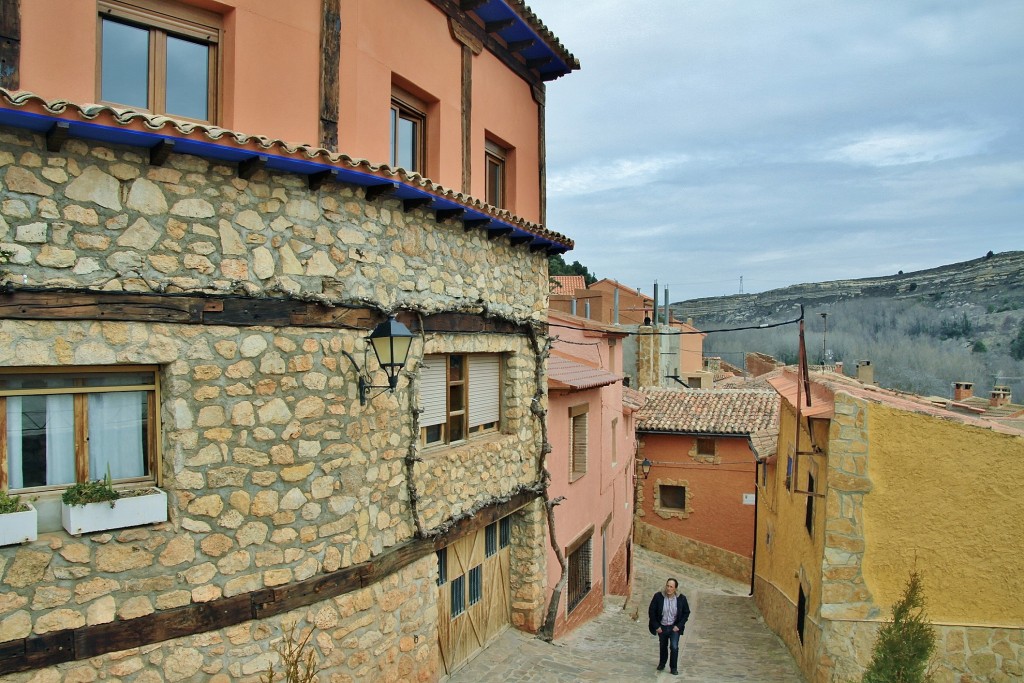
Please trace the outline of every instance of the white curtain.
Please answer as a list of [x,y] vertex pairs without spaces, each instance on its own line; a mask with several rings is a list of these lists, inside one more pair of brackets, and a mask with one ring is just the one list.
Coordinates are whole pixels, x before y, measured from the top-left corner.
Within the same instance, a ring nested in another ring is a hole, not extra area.
[[145,392],[90,393],[88,407],[90,480],[100,479],[106,476],[108,465],[111,478],[115,480],[140,477],[144,475],[143,438],[143,404],[146,398]]
[[8,465],[8,481],[9,489],[19,489],[24,487],[23,471],[22,430],[22,399],[18,396],[10,396],[6,398],[7,414],[7,432],[6,436]]
[[74,446],[74,418],[73,395],[48,395],[46,402],[46,485],[72,484],[76,481]]

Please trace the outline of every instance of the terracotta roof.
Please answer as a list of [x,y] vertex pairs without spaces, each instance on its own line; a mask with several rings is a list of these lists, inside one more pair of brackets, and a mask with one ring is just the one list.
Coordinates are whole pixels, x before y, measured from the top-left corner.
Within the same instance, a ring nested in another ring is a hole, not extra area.
[[638,431],[726,434],[750,434],[777,426],[779,398],[774,392],[736,389],[684,390],[653,388],[645,388],[643,392],[648,401],[638,414]]
[[578,290],[586,290],[586,284],[584,276],[580,275],[556,275],[554,276],[549,276],[552,283],[551,294],[562,295],[572,295]]
[[374,165],[368,161],[320,148],[237,132],[216,126],[179,121],[168,117],[98,105],[81,105],[62,100],[48,101],[30,92],[14,92],[0,88],[0,124],[47,133],[58,122],[68,122],[67,136],[155,149],[162,141],[174,142],[173,151],[217,160],[223,163],[237,163],[262,157],[266,168],[313,177],[325,172],[333,174],[336,180],[363,186],[395,184],[390,199],[431,199],[430,209],[464,209],[464,219],[492,219],[495,230],[503,225],[514,229],[512,234],[536,238],[544,246],[559,246],[552,251],[571,249],[574,243],[566,237],[467,195],[441,186],[416,173],[386,165]]
[[641,409],[646,402],[646,398],[644,394],[636,390],[629,387],[623,387],[622,392],[622,400],[623,406],[635,411]]
[[548,383],[550,389],[560,389],[583,390],[609,385],[621,381],[622,376],[572,360],[558,356],[553,355],[548,358]]
[[653,297],[638,291],[609,278],[603,278],[590,287],[604,283],[608,283],[612,286],[621,290],[640,297],[644,302],[653,302]]
[[750,439],[752,444],[755,456],[759,461],[763,461],[773,456],[777,453],[778,438],[778,426],[777,424],[772,428],[760,430],[750,435]]
[[801,414],[805,417],[832,418],[834,414],[834,400],[832,392],[821,384],[813,381],[809,383],[811,389],[810,406],[808,402],[805,387],[800,385],[795,371],[784,371],[768,380],[769,384],[784,398],[793,406],[797,406],[798,396],[801,407]]

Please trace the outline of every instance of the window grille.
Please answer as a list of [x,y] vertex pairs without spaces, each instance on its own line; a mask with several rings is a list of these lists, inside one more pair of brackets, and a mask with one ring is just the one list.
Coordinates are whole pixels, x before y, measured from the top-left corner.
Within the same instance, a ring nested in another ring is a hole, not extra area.
[[591,556],[592,538],[588,538],[578,548],[568,555],[568,580],[567,611],[572,611],[586,596],[592,587],[591,570],[592,561]]

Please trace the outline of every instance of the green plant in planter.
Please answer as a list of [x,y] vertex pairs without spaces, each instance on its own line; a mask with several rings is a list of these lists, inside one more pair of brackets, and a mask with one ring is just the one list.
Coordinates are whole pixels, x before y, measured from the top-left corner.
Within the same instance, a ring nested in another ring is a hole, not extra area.
[[6,514],[19,512],[23,512],[29,509],[27,505],[20,500],[20,496],[11,496],[5,491],[0,491],[0,514]]
[[89,503],[109,502],[111,507],[114,507],[115,503],[122,495],[112,487],[109,471],[103,479],[94,481],[87,481],[83,483],[77,483],[66,489],[62,495],[62,500],[64,504],[72,506],[83,506]]

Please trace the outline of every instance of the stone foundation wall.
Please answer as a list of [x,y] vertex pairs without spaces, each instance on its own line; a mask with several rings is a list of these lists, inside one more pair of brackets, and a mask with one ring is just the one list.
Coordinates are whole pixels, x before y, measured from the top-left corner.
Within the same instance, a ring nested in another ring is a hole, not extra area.
[[750,581],[752,560],[728,551],[680,536],[637,519],[634,523],[634,532],[633,537],[636,544],[687,563],[698,566],[739,581]]
[[629,555],[628,551],[630,539],[628,536],[613,554],[608,565],[608,581],[607,592],[612,595],[623,596],[629,596],[631,589],[631,569],[628,565]]
[[516,628],[535,634],[543,623],[546,604],[547,550],[549,543],[547,532],[547,517],[542,498],[537,498],[518,512],[512,519],[511,529],[512,535],[510,550],[511,565],[519,569],[510,573],[512,624]]

